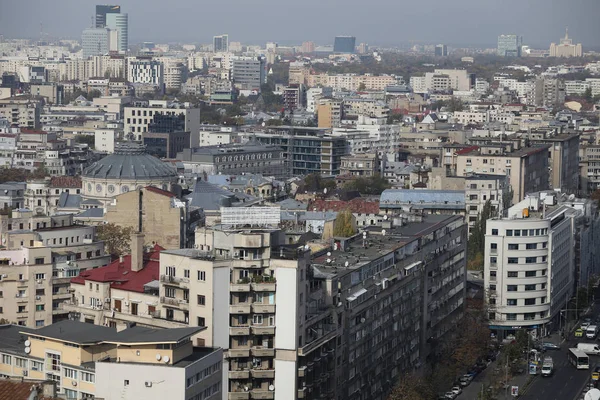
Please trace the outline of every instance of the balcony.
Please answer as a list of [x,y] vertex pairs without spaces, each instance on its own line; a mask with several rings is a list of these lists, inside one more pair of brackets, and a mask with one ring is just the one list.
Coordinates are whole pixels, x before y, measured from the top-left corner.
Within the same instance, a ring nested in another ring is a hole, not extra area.
[[245,327],[239,326],[237,327],[230,327],[230,336],[246,336],[250,334],[250,327]]
[[251,288],[249,281],[248,282],[238,281],[238,283],[234,283],[230,284],[230,292],[250,292],[250,288]]
[[229,357],[235,358],[236,357],[249,357],[250,351],[250,349],[243,349],[239,348],[241,349],[228,349]]
[[251,398],[254,399],[274,399],[274,391],[270,391],[262,389],[255,389],[250,392],[251,394]]
[[273,326],[252,326],[252,333],[255,335],[274,335],[275,333],[275,327]]
[[252,307],[248,304],[238,304],[236,305],[230,305],[230,314],[249,314]]
[[52,299],[55,300],[67,300],[71,298],[73,294],[69,293],[53,293],[52,295]]
[[252,312],[255,313],[271,314],[275,313],[275,305],[273,304],[267,304],[255,303],[253,304],[252,305]]
[[166,297],[162,296],[159,301],[163,304],[174,307],[186,310],[190,309],[189,308],[189,300],[173,298]]
[[262,282],[260,283],[252,283],[252,289],[253,291],[262,292],[274,292],[276,289],[276,284],[273,282]]
[[243,248],[259,248],[264,247],[269,245],[269,243],[263,243],[263,234],[238,234],[240,235],[235,235],[234,240],[234,247]]
[[322,345],[329,341],[333,339],[337,336],[337,331],[333,330],[316,339],[302,347],[298,348],[298,355],[303,356],[308,354]]
[[228,395],[228,400],[245,400],[250,398],[250,393],[248,392],[229,392]]
[[189,280],[188,278],[184,278],[167,275],[161,275],[160,277],[160,281],[165,284],[171,286],[175,286],[185,288],[189,288]]
[[297,397],[298,399],[302,399],[305,398],[308,391],[307,387],[303,387],[302,389],[298,389],[297,393]]
[[252,369],[251,372],[253,378],[269,379],[273,379],[275,375],[275,370],[273,369]]
[[274,357],[275,355],[275,349],[271,348],[268,348],[260,346],[256,346],[251,349],[252,353],[253,356],[258,357]]
[[248,370],[242,370],[240,371],[229,371],[228,374],[229,379],[249,379],[250,371]]

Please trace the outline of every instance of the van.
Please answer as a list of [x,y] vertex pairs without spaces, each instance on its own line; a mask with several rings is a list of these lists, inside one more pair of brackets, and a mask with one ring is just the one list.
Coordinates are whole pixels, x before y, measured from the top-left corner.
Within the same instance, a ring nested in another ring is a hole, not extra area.
[[586,338],[591,339],[593,339],[597,336],[598,332],[598,326],[596,325],[591,325],[587,327],[586,330],[585,335],[586,333]]
[[578,343],[577,345],[577,349],[586,353],[587,354],[599,355],[600,353],[600,347],[598,344],[592,343]]

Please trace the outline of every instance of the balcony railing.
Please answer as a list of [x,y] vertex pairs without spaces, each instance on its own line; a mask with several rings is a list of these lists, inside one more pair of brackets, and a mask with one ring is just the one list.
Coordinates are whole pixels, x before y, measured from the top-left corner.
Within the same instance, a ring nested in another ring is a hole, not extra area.
[[260,313],[269,314],[275,313],[275,305],[273,304],[269,304],[256,303],[252,304],[252,312],[256,313]]
[[246,400],[250,398],[250,393],[248,392],[229,392],[228,395],[228,399],[231,400]]
[[254,389],[250,392],[251,394],[251,398],[254,399],[274,399],[274,391],[271,391],[263,389]]
[[243,370],[239,371],[229,371],[228,373],[229,379],[249,379],[250,375],[250,371],[248,370]]
[[249,314],[251,310],[251,306],[248,304],[237,304],[235,305],[230,305],[230,314]]
[[245,336],[250,334],[250,327],[248,326],[239,326],[235,327],[230,327],[230,335],[233,336]]
[[273,326],[252,326],[252,333],[256,335],[274,335],[275,333],[275,327]]
[[275,349],[273,348],[268,348],[260,346],[256,346],[251,349],[251,351],[253,356],[258,357],[274,357],[275,353]]
[[251,372],[253,378],[266,379],[273,379],[275,376],[275,370],[273,369],[252,369]]
[[170,285],[179,286],[183,286],[188,287],[189,283],[190,282],[188,278],[177,277],[168,275],[161,275],[159,280],[163,283]]

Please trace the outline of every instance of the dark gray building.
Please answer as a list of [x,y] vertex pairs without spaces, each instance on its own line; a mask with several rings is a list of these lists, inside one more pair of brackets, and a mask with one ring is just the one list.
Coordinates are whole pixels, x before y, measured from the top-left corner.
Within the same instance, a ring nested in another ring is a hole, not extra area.
[[233,60],[232,71],[232,79],[237,88],[243,89],[260,91],[262,85],[267,82],[267,69],[266,59],[260,56],[258,57],[240,57]]
[[106,15],[112,13],[120,13],[120,5],[96,5],[95,26],[97,28],[102,28],[106,27]]
[[212,175],[211,174],[233,175],[250,174],[259,174],[265,176],[273,176],[279,179],[285,178],[284,157],[282,147],[271,145],[264,145],[257,142],[250,142],[243,144],[235,144],[199,147],[190,149],[185,149],[177,154],[177,159],[183,162],[186,170],[192,173]]
[[333,48],[334,53],[354,53],[355,49],[356,37],[352,36],[336,36],[334,43],[334,50]]

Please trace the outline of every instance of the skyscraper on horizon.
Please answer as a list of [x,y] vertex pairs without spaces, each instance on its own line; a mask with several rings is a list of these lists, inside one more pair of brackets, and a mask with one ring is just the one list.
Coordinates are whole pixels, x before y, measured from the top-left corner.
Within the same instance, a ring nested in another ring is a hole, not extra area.
[[82,36],[82,40],[83,58],[86,59],[91,56],[99,55],[103,55],[109,52],[109,30],[106,28],[88,28],[83,31]]
[[334,43],[334,50],[333,48],[334,53],[354,53],[355,51],[356,37],[352,36],[336,36]]
[[102,28],[106,27],[106,20],[108,14],[120,14],[120,5],[96,5],[95,26],[97,28]]
[[116,39],[115,43],[114,48],[110,49],[120,52],[118,53],[126,53],[128,50],[128,13],[113,13],[111,14],[107,14],[106,19],[106,28],[110,29],[111,32],[116,32]]
[[213,51],[216,52],[228,52],[229,50],[229,45],[228,34],[221,34],[223,35],[214,36],[213,39]]
[[523,40],[522,36],[511,34],[509,35],[502,35],[498,36],[497,49],[497,54],[502,57],[521,57],[521,52],[522,48]]
[[448,52],[447,45],[443,44],[439,44],[435,46],[435,56],[438,56],[443,57],[448,56]]

